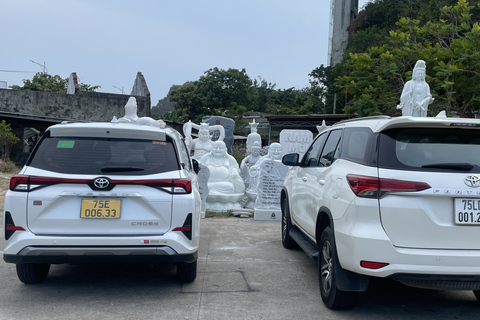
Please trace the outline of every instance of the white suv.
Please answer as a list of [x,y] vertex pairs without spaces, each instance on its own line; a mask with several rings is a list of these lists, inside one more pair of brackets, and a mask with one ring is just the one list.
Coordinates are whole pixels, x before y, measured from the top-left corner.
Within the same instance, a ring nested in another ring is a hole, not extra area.
[[285,179],[281,195],[282,211],[282,242],[287,249],[298,245],[313,258],[317,259],[321,297],[325,304],[332,309],[350,308],[355,305],[358,293],[367,289],[369,277],[391,278],[408,285],[434,289],[473,290],[478,301],[480,294],[480,120],[453,118],[388,117],[381,116],[345,121],[329,127],[318,135],[302,159],[296,154],[284,155],[283,163],[292,167]]
[[172,263],[177,265],[177,278],[183,282],[192,282],[196,277],[200,223],[200,208],[201,204],[196,173],[198,163],[190,159],[181,135],[174,129],[128,123],[111,122],[107,123],[76,123],[55,125],[47,129],[20,173],[11,179],[4,205],[4,224],[5,238],[4,261],[16,264],[17,274],[21,281],[28,284],[41,282],[46,278],[51,264],[74,263]]

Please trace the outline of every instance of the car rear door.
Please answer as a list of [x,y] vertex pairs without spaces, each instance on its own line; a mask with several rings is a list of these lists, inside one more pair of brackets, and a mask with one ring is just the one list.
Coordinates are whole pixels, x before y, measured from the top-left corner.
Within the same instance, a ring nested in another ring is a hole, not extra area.
[[471,127],[463,128],[450,126],[446,128],[406,128],[387,130],[381,134],[380,144],[379,171],[380,183],[389,184],[388,188],[383,188],[385,193],[379,200],[382,224],[393,245],[406,248],[451,249],[474,250],[480,249],[480,242],[476,240],[480,237],[480,157],[480,130]]

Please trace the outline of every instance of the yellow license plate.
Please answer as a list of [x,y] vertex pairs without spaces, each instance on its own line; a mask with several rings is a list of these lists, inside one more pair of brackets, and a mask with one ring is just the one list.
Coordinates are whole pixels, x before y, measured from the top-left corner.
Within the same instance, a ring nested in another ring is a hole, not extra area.
[[121,200],[105,199],[83,199],[82,201],[80,217],[83,218],[120,218]]

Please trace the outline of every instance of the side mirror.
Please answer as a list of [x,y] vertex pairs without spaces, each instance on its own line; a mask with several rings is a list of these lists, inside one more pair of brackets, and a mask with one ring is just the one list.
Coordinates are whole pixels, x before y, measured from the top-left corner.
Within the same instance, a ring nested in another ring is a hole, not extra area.
[[298,166],[299,156],[299,154],[297,153],[290,153],[292,154],[287,154],[282,157],[282,162],[284,165],[291,166]]
[[199,162],[195,159],[192,158],[192,163],[193,169],[196,174],[198,174],[199,170],[200,172]]

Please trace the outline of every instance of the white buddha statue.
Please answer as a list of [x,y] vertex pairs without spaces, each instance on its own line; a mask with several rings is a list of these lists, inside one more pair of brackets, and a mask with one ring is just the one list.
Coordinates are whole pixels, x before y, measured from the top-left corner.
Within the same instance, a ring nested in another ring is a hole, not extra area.
[[242,208],[241,203],[245,190],[244,182],[240,175],[240,170],[237,162],[235,158],[227,153],[226,144],[222,141],[214,141],[212,147],[212,151],[200,157],[200,162],[209,168],[210,174],[208,181],[208,195],[206,201],[206,209],[213,211],[226,211]]
[[406,116],[427,117],[428,105],[434,101],[430,92],[430,86],[425,82],[426,70],[426,66],[425,61],[418,59],[412,73],[412,79],[406,82],[403,89],[400,99],[400,103],[396,108],[402,110],[402,116]]
[[[218,130],[220,131],[220,135],[218,140],[223,141],[225,137],[225,131],[224,127],[220,125],[210,126],[206,123],[201,123],[198,126],[190,121],[184,124],[183,129],[185,137],[185,143],[190,153],[193,149],[193,155],[192,157],[198,160],[204,155],[208,153],[212,150],[213,146],[213,142],[211,138],[210,131]],[[192,127],[198,129],[198,138],[192,139],[191,131]]]
[[250,175],[249,171],[256,163],[261,157],[260,153],[261,147],[257,140],[255,141],[251,149],[251,153],[244,158],[241,163],[240,166],[241,175],[245,183],[245,186],[247,189],[250,183]]
[[249,123],[251,129],[251,133],[247,136],[246,147],[246,154],[250,154],[252,152],[252,148],[255,142],[258,142],[260,149],[262,148],[262,143],[260,134],[257,133],[257,129],[258,123],[255,122],[255,119],[253,119],[253,123]]

